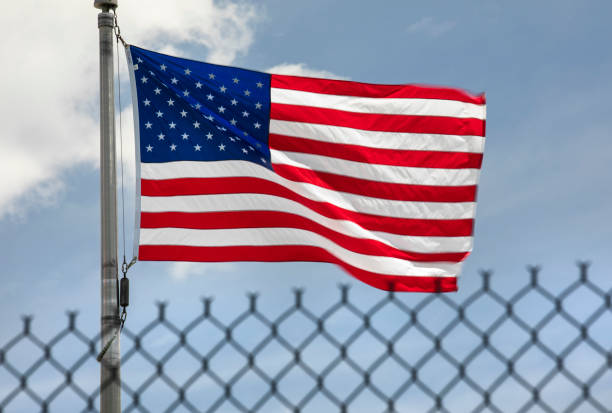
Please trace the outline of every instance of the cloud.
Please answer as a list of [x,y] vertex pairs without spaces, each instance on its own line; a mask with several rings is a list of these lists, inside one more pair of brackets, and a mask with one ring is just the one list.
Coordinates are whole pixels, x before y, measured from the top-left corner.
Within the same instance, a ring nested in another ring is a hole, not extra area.
[[[98,166],[99,149],[98,114],[98,51],[97,10],[93,8],[91,1],[67,0],[60,2],[42,2],[35,0],[22,0],[4,8],[0,21],[6,32],[0,40],[0,53],[5,57],[0,84],[4,97],[0,102],[2,117],[0,172],[4,180],[0,188],[0,219],[8,215],[22,215],[31,208],[45,202],[52,202],[62,188],[62,174],[78,165]],[[124,37],[131,43],[164,51],[178,52],[191,45],[190,53],[201,51],[202,56],[193,56],[221,63],[230,63],[238,55],[247,51],[254,38],[253,23],[258,17],[257,10],[251,6],[228,1],[219,5],[211,0],[186,0],[169,4],[160,0],[148,0],[145,7],[139,2],[121,1],[118,11]],[[132,132],[123,125],[127,135]]]
[[308,68],[304,63],[284,63],[273,66],[265,71],[271,73],[289,75],[311,77],[325,78],[338,79],[348,79],[348,78],[340,76],[328,71]]
[[422,33],[428,36],[433,37],[439,37],[448,32],[452,30],[456,26],[456,22],[446,21],[436,21],[430,17],[423,17],[418,21],[408,26],[408,31],[414,33]]
[[230,262],[226,263],[207,263],[185,262],[175,262],[169,265],[169,272],[172,277],[176,279],[181,280],[191,276],[199,276],[212,273],[227,272],[231,272],[235,269],[236,265]]
[[243,2],[215,2],[211,0],[184,0],[170,3],[159,0],[148,0],[146,9],[141,2],[125,1],[121,4],[119,12],[120,25],[124,26],[124,32],[131,43],[174,54],[187,44],[191,45],[204,46],[208,51],[207,55],[191,56],[196,59],[205,59],[210,63],[229,64],[239,55],[246,52],[254,40],[253,25],[260,19],[257,10]]

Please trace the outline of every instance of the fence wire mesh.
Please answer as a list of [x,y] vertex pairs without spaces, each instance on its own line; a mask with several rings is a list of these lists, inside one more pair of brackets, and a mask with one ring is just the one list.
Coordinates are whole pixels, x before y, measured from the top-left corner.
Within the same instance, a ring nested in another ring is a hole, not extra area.
[[[537,267],[531,267],[529,279],[510,294],[492,288],[489,272],[483,272],[479,288],[465,296],[445,294],[412,295],[388,293],[367,304],[354,301],[348,286],[340,286],[338,299],[322,311],[315,311],[306,306],[304,290],[295,289],[291,305],[273,317],[260,310],[257,294],[250,294],[243,312],[228,321],[215,312],[211,298],[204,298],[202,312],[181,328],[166,317],[167,303],[159,303],[156,318],[136,332],[126,327],[122,335],[122,400],[124,412],[459,412],[610,412],[612,404],[612,289],[594,283],[588,276],[588,264],[580,263],[579,276],[561,290],[550,289],[540,282]],[[84,334],[77,326],[77,313],[69,312],[67,326],[46,343],[32,331],[32,317],[23,317],[23,330],[0,348],[0,412],[98,411],[99,392],[97,356],[101,337]]]

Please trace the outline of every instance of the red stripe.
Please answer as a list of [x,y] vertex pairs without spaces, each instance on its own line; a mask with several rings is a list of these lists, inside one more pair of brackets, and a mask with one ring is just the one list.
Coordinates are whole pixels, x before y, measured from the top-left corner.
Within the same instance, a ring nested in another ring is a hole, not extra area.
[[207,262],[247,261],[270,262],[303,261],[312,262],[325,262],[338,264],[354,277],[370,285],[383,290],[426,292],[448,292],[457,290],[456,277],[427,277],[405,276],[393,276],[366,271],[345,263],[322,248],[311,246],[243,246],[219,247],[202,247],[167,245],[139,245],[139,261],[184,261]]
[[485,122],[479,119],[429,116],[359,113],[326,108],[284,104],[272,102],[270,113],[270,119],[329,125],[374,131],[417,133],[476,136],[484,136]]
[[422,253],[400,250],[376,240],[352,237],[330,229],[305,217],[285,212],[275,211],[225,211],[223,212],[189,213],[179,212],[161,212],[155,213],[145,212],[141,213],[141,228],[163,228],[218,229],[259,228],[295,228],[309,231],[325,237],[343,248],[360,254],[393,257],[401,259],[419,262],[461,262],[468,256],[470,252]]
[[473,219],[430,219],[414,219],[390,217],[356,212],[344,209],[327,202],[315,201],[297,194],[279,184],[258,178],[250,177],[226,177],[222,178],[188,178],[161,180],[153,180],[141,179],[141,196],[166,196],[253,193],[264,194],[281,197],[295,201],[316,212],[329,218],[352,221],[366,229],[373,231],[380,231],[403,235],[426,236],[471,236],[473,228]]
[[283,151],[307,153],[365,163],[411,167],[458,169],[467,168],[480,169],[483,157],[482,153],[450,152],[436,151],[404,150],[375,148],[349,144],[335,143],[275,134],[269,134],[269,144],[271,149]]
[[271,87],[327,94],[352,96],[382,98],[413,98],[432,99],[453,100],[477,104],[485,104],[485,95],[473,95],[459,89],[416,85],[389,85],[371,84],[348,81],[311,78],[273,74],[271,77]]
[[310,183],[325,188],[337,191],[384,199],[404,201],[427,202],[475,202],[476,186],[436,186],[403,184],[373,181],[303,168],[281,164],[273,164],[274,171],[281,176],[292,181]]

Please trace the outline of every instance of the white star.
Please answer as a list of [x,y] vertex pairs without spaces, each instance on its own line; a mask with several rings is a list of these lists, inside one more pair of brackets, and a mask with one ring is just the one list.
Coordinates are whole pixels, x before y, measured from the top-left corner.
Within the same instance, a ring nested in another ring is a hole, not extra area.
[[217,129],[224,131],[228,130],[224,127],[218,126],[217,126]]
[[193,123],[194,128],[197,128],[195,129],[199,128],[200,124],[200,123],[196,121],[196,122]]
[[211,73],[209,75],[209,79],[215,79],[215,74]]
[[228,138],[233,142],[235,142],[237,138],[231,137]]
[[178,145],[172,144],[170,147],[171,151],[175,151],[177,146]]
[[161,93],[161,89],[157,88],[155,89],[154,90],[155,94],[158,95]]
[[212,115],[207,115],[209,116],[204,116],[204,118],[212,122],[213,122],[214,119]]
[[146,76],[144,76],[141,78],[141,82],[143,83],[147,83],[148,79]]
[[233,83],[237,84],[238,82],[239,84],[239,79],[237,78],[233,78]]
[[211,94],[208,94],[207,97],[207,99],[212,101],[214,98],[215,97]]
[[198,81],[196,84],[196,88],[202,88],[202,83]]
[[260,125],[257,121],[254,125],[255,128],[258,129],[260,128],[261,124]]
[[139,63],[143,63],[143,60],[139,57],[137,57],[138,64]]
[[254,151],[254,148],[253,147],[249,145],[249,149],[252,151]]
[[220,151],[224,151],[225,150],[225,146],[224,144],[220,144],[218,147]]
[[187,95],[188,97],[190,92],[187,90],[186,89],[183,93],[183,96],[187,97]]
[[200,151],[201,147],[199,144],[196,144],[194,147],[195,151]]
[[265,158],[262,157],[260,158],[263,163],[266,164],[267,162]]
[[209,132],[206,136],[207,138],[207,140],[212,140],[213,136],[212,133]]
[[221,105],[218,109],[220,113],[224,113],[226,108],[222,106]]
[[248,154],[248,150],[244,148],[242,148],[242,152],[245,154]]
[[257,102],[255,106],[256,108],[257,109],[261,109],[262,105],[261,103]]
[[187,116],[187,112],[184,110],[183,110],[180,112],[181,116],[181,117],[185,117]]
[[133,68],[136,72],[139,68],[139,65],[137,64],[133,64]]
[[232,120],[230,122],[234,127],[237,123],[237,122],[233,117]]
[[150,106],[150,102],[151,104],[150,100],[146,99],[143,101],[143,102],[145,106]]
[[152,125],[150,122],[146,122],[145,125],[147,129],[151,129]]
[[236,99],[232,99],[231,102],[231,104],[234,106],[238,104],[236,103],[238,103]]
[[173,106],[174,104],[174,100],[170,99],[167,101],[167,102],[169,106]]
[[170,129],[174,129],[176,125],[174,122],[171,122],[169,125]]
[[173,84],[177,84],[178,82],[178,78],[177,80],[174,76],[171,80],[172,85]]
[[159,118],[163,116],[163,112],[159,111],[157,112],[156,113],[157,117]]
[[154,77],[155,75],[155,73],[151,71],[149,71],[149,74]]
[[164,71],[166,70],[167,66],[164,64],[163,63],[160,67],[161,70]]
[[220,88],[220,91],[223,93],[225,93],[227,89],[223,84]]
[[153,148],[151,145],[149,145],[146,147],[147,151],[148,152],[152,152]]
[[191,70],[188,68],[184,70],[184,72],[186,75],[190,75],[191,74]]
[[246,96],[250,96],[251,93],[248,89],[244,91],[244,93]]
[[187,140],[189,136],[187,133],[184,133],[181,135],[183,140]]
[[249,115],[250,114],[246,111],[243,111],[242,114],[243,117],[248,117]]
[[262,88],[263,87],[263,83],[261,82],[257,82],[257,84],[256,84],[258,88]]
[[165,136],[163,133],[161,133],[158,135],[158,139],[160,140],[164,140]]
[[197,103],[194,107],[198,110],[201,108],[201,104]]
[[243,132],[244,136],[248,136],[248,133],[245,131]]

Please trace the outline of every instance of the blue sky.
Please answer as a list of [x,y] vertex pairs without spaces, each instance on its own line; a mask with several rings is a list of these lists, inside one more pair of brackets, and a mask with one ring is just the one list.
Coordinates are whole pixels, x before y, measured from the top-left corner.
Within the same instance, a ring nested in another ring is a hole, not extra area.
[[[189,0],[181,2],[148,1],[146,10],[127,0],[120,0],[119,17],[125,39],[136,46],[258,70],[283,70],[298,74],[328,74],[365,82],[449,85],[487,94],[487,140],[479,190],[474,250],[463,269],[458,296],[479,283],[478,269],[494,269],[493,282],[511,289],[516,277],[524,278],[526,264],[540,264],[552,280],[573,278],[576,259],[591,260],[593,273],[609,285],[611,275],[605,264],[612,254],[612,183],[612,118],[610,109],[612,58],[610,46],[612,3],[605,1],[434,1],[296,1],[218,2]],[[0,163],[3,180],[0,187],[1,343],[19,331],[21,314],[35,314],[34,328],[50,334],[65,325],[65,309],[79,309],[81,327],[93,333],[99,326],[99,249],[97,93],[97,40],[96,11],[88,1],[41,2],[26,0],[8,5],[0,18],[6,34],[0,41],[4,62],[0,71],[3,94]],[[170,300],[170,312],[179,319],[189,319],[200,307],[199,297],[213,294],[220,305],[230,308],[237,302],[246,305],[245,291],[259,291],[270,309],[290,299],[291,286],[305,286],[321,302],[337,295],[337,283],[351,283],[358,294],[379,295],[329,264],[198,264],[139,263],[131,270],[132,296],[129,323],[151,318],[155,300]],[[124,104],[124,141],[127,159],[132,135],[126,71],[122,72]],[[128,245],[132,236],[128,219]]]

